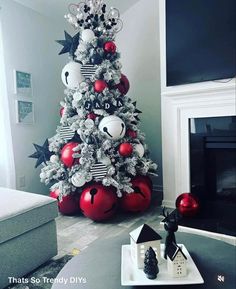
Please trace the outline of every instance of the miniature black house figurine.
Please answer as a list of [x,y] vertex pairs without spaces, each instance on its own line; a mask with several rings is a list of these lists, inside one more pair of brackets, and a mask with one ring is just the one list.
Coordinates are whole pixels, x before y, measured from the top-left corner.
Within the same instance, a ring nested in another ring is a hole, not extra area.
[[136,266],[141,269],[144,267],[144,263],[145,253],[149,248],[150,247],[152,247],[156,255],[158,261],[160,264],[161,259],[160,252],[160,244],[162,237],[154,230],[150,227],[148,225],[144,224],[136,229],[134,231],[130,232],[131,252],[131,256]]
[[187,259],[185,255],[180,247],[174,243],[173,243],[167,247],[167,264],[168,274],[172,277],[182,277],[186,276],[187,272],[186,265],[186,261]]

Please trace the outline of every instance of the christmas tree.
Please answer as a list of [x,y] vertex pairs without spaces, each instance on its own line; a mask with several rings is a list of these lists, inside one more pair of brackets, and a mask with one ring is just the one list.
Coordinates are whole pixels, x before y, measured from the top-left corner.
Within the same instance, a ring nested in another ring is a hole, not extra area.
[[61,118],[56,135],[45,142],[43,146],[35,145],[36,151],[31,157],[38,158],[36,166],[44,162],[40,177],[45,184],[52,184],[50,196],[58,198],[60,212],[67,214],[75,213],[79,206],[85,215],[94,220],[102,220],[112,217],[118,205],[118,200],[124,210],[134,212],[142,211],[149,207],[151,199],[151,181],[147,174],[155,174],[157,166],[149,158],[144,135],[138,127],[140,110],[127,94],[129,90],[129,82],[127,78],[121,71],[122,66],[115,42],[115,36],[122,28],[119,10],[115,8],[108,9],[102,0],[92,0],[69,5],[69,14],[65,15],[66,20],[74,27],[76,33],[72,36],[65,32],[65,40],[57,40],[63,47],[59,54],[69,53],[69,61],[62,70],[61,78],[65,86],[65,97],[61,104]]
[[157,260],[155,252],[152,248],[153,247],[148,247],[150,248],[146,251],[144,261],[144,272],[146,275],[148,279],[156,279],[157,275],[159,272],[158,264],[158,260]]

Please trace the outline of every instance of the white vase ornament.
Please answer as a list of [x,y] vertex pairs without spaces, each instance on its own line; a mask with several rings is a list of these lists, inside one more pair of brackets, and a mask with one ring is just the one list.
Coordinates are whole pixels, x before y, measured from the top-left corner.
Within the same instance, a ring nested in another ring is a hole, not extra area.
[[125,124],[122,119],[114,115],[110,115],[103,118],[99,124],[99,130],[108,138],[113,140],[117,140],[123,138],[125,134],[126,130],[126,128]]
[[144,155],[145,151],[144,146],[140,143],[138,144],[134,144],[133,147],[134,151],[137,153],[140,158],[142,158]]
[[85,79],[83,75],[81,73],[81,64],[80,64],[76,62],[72,61],[65,65],[65,66],[62,71],[61,76],[62,81],[64,85],[70,89],[74,90],[78,88],[81,82],[83,82]]

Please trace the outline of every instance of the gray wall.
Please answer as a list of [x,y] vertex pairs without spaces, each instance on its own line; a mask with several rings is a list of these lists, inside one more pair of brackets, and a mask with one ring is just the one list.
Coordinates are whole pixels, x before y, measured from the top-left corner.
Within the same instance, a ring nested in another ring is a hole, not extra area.
[[[3,44],[7,85],[7,93],[10,110],[10,121],[12,134],[13,150],[16,175],[16,185],[18,189],[33,192],[47,194],[48,190],[44,185],[40,183],[39,177],[40,169],[34,169],[35,160],[27,158],[34,152],[32,142],[42,145],[46,138],[54,135],[56,127],[59,122],[59,103],[64,97],[63,93],[64,89],[60,79],[61,70],[66,60],[58,56],[57,52],[60,48],[54,41],[54,39],[62,39],[65,22],[62,16],[60,27],[59,27],[49,19],[32,10],[21,5],[11,0],[0,0],[1,9],[0,14],[2,26]],[[35,107],[35,124],[31,125],[16,124],[16,108],[15,104],[16,96],[14,93],[14,85],[13,70],[15,69],[32,73],[33,83],[33,100]],[[21,188],[19,185],[19,177],[25,176],[26,186]]]
[[123,65],[122,71],[129,79],[131,86],[129,95],[132,99],[137,100],[137,106],[143,112],[141,115],[141,129],[146,135],[146,143],[148,144],[151,154],[151,158],[157,163],[159,167],[158,171],[159,177],[154,179],[154,182],[161,190],[162,186],[161,131],[161,108],[160,81],[159,30],[158,7],[158,1],[154,0],[141,0],[121,15],[124,25],[122,31],[118,33],[116,42],[121,55],[121,61]]

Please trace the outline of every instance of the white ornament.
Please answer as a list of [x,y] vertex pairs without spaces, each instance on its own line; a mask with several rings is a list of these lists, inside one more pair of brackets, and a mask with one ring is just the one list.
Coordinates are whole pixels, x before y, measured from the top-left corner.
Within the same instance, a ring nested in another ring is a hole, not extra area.
[[81,173],[78,172],[74,174],[71,179],[72,184],[76,187],[82,187],[86,182],[85,178],[83,177]]
[[52,155],[50,158],[50,162],[55,163],[57,163],[59,161],[59,157],[56,155]]
[[61,75],[62,81],[66,87],[67,87],[70,89],[77,89],[82,81],[84,81],[84,77],[81,73],[80,68],[81,70],[81,64],[72,61],[67,64],[66,65],[63,69]]
[[90,43],[95,37],[95,36],[94,32],[90,29],[86,29],[82,31],[81,37],[84,42]]
[[111,165],[111,161],[109,157],[105,157],[100,159],[99,158],[99,162],[100,162],[105,165],[107,166]]
[[116,140],[120,139],[124,137],[126,131],[126,127],[125,124],[122,119],[114,115],[110,115],[103,118],[99,124],[99,130],[110,139],[115,140]]
[[142,158],[144,155],[145,150],[143,145],[140,143],[138,144],[134,144],[133,147],[134,151],[137,153],[140,158]]
[[91,119],[86,119],[84,123],[85,127],[88,129],[92,129],[94,126],[94,121]]
[[83,95],[79,92],[78,91],[73,94],[73,98],[76,102],[77,101],[81,100]]

